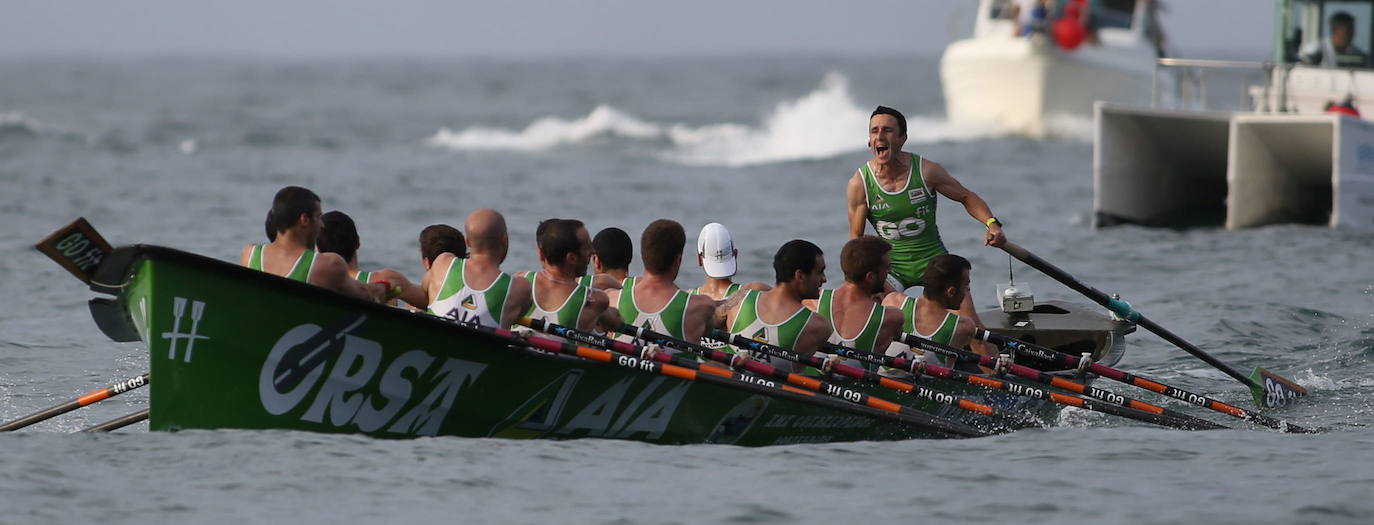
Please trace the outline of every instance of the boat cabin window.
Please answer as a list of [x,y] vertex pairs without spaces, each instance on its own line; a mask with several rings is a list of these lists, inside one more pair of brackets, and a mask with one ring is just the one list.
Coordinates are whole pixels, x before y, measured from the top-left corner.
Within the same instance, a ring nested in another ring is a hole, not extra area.
[[1127,30],[1132,29],[1136,0],[1099,0],[1090,3],[1092,7],[1092,24],[1097,28],[1114,28]]
[[1374,63],[1369,54],[1374,45],[1374,0],[1347,0],[1339,1],[1295,0],[1282,3],[1280,15],[1285,28],[1279,38],[1278,59],[1285,63],[1345,69],[1367,69],[1374,67]]

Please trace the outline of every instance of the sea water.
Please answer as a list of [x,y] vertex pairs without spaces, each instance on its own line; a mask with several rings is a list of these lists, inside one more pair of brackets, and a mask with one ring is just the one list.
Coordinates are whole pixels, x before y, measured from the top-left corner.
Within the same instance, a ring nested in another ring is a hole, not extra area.
[[[392,267],[419,278],[417,232],[431,223],[461,224],[468,211],[487,206],[504,212],[511,228],[510,270],[534,268],[533,228],[543,217],[580,217],[593,230],[617,225],[634,236],[653,218],[682,221],[691,241],[706,221],[728,225],[741,252],[740,280],[771,280],[771,253],[790,238],[812,239],[827,252],[830,286],[840,282],[837,255],[847,235],[843,188],[865,155],[867,115],[877,103],[897,107],[910,117],[908,149],[938,162],[988,201],[1014,241],[1107,293],[1119,293],[1144,314],[1239,370],[1262,365],[1309,388],[1310,399],[1272,415],[1328,431],[1318,435],[1283,435],[1104,380],[1099,385],[1233,426],[1236,430],[1188,432],[1146,427],[1099,414],[1067,410],[1057,427],[973,440],[845,443],[770,447],[658,446],[612,440],[539,441],[433,438],[400,441],[296,432],[235,430],[147,433],[145,423],[103,436],[69,432],[146,407],[145,388],[0,438],[0,522],[397,522],[574,523],[1007,522],[1030,523],[1368,523],[1374,502],[1374,234],[1290,224],[1239,231],[1091,227],[1091,148],[1078,121],[1050,141],[1022,140],[944,121],[936,61],[931,58],[846,59],[763,57],[615,61],[609,60],[260,60],[221,58],[11,60],[0,64],[0,319],[0,421],[14,418],[147,370],[142,345],[112,343],[98,331],[85,308],[90,291],[30,246],[77,216],[87,217],[113,244],[156,243],[232,261],[246,243],[263,242],[262,221],[276,189],[304,185],[357,221],[364,268]],[[947,247],[973,261],[973,294],[980,309],[995,306],[995,286],[1013,273],[1043,300],[1089,301],[980,242],[982,227],[952,201],[940,201],[939,224]],[[1239,405],[1253,406],[1245,387],[1143,330],[1132,335],[1121,367]],[[693,287],[701,279],[689,253],[678,284]]]

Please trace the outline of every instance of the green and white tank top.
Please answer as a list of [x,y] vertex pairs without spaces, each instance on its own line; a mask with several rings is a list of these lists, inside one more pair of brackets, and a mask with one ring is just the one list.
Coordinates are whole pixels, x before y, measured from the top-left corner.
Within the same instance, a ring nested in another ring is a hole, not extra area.
[[589,288],[593,288],[594,276],[590,274],[585,275],[578,279],[578,283],[582,286]]
[[[960,317],[952,312],[947,312],[945,317],[937,328],[928,334],[917,330],[915,324],[915,316],[917,299],[913,297],[907,297],[903,302],[901,309],[903,317],[903,331],[941,344],[950,345],[953,339]],[[926,352],[924,358],[928,362],[949,365],[953,363],[953,359],[941,359],[939,355],[933,352]],[[911,347],[901,343],[895,342],[889,348],[888,355],[897,355],[903,350],[907,350]]]
[[373,272],[360,270],[356,276],[356,280],[365,284],[370,282],[370,277]]
[[[709,338],[703,337],[699,344],[702,346],[712,349],[722,350],[733,354],[735,350],[734,347],[722,342]],[[733,283],[728,287],[724,298],[728,298],[738,292],[743,286],[738,283]],[[702,291],[700,286],[688,291],[689,295],[705,295]]]
[[[884,309],[880,304],[875,303],[871,306],[869,315],[864,325],[856,335],[847,338],[840,334],[840,329],[835,324],[835,319],[833,313],[833,302],[834,290],[823,290],[818,301],[818,313],[830,321],[832,325],[832,334],[828,342],[865,352],[873,352],[886,349],[875,349],[876,340],[882,324]],[[877,370],[877,365],[850,359],[845,364],[862,367],[872,370]]]
[[891,243],[894,268],[907,261],[919,262],[920,269],[912,268],[906,273],[915,273],[914,278],[919,279],[927,261],[931,258],[946,252],[940,237],[936,220],[937,196],[925,185],[920,169],[921,157],[912,153],[911,167],[906,186],[896,192],[888,192],[879,185],[873,168],[867,163],[860,167],[864,182],[868,219],[878,236]]
[[437,298],[429,307],[429,313],[468,324],[489,327],[505,328],[500,321],[508,295],[512,278],[509,274],[501,273],[485,289],[477,289],[468,285],[465,276],[465,259],[455,257],[452,260]]
[[[644,328],[679,339],[685,339],[685,316],[690,294],[681,290],[676,291],[667,303],[656,312],[647,312],[639,307],[635,298],[636,277],[628,277],[623,281],[617,307],[625,323]],[[632,337],[623,335],[617,338],[634,343]]]
[[552,310],[546,310],[539,303],[537,297],[537,286],[538,272],[531,272],[526,274],[526,278],[530,281],[532,305],[526,316],[536,319],[541,319],[570,328],[577,328],[581,313],[586,304],[590,288],[579,283],[560,306]]
[[[770,344],[791,350],[810,319],[812,312],[804,307],[800,307],[797,312],[778,324],[765,323],[758,317],[757,300],[761,293],[756,290],[750,290],[741,303],[730,332],[753,340]],[[755,353],[755,358],[786,370],[791,370],[792,362],[781,358]]]
[[[285,277],[294,280],[302,282],[309,282],[309,278],[316,256],[315,250],[305,249],[293,265],[291,269]],[[248,267],[255,270],[264,271],[263,266],[263,253],[266,245],[253,245]]]

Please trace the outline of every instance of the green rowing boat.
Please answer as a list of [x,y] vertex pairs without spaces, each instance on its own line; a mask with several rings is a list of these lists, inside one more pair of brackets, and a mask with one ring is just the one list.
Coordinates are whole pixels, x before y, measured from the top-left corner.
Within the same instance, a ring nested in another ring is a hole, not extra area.
[[[893,420],[884,412],[853,405],[836,406],[838,399],[805,397],[783,387],[749,391],[675,377],[623,370],[612,364],[531,349],[518,340],[424,314],[379,305],[210,258],[163,247],[136,245],[115,249],[96,269],[90,288],[105,295],[90,300],[92,315],[103,332],[116,341],[140,341],[148,347],[151,371],[149,426],[153,430],[236,428],[355,433],[387,438],[442,435],[484,437],[565,439],[591,437],[630,439],[664,444],[719,443],[755,446],[792,443],[976,436],[1009,429],[982,416],[956,411],[946,404],[856,383],[853,388],[937,415],[918,422]],[[1053,422],[1060,407],[1048,402],[928,380],[932,388]]]

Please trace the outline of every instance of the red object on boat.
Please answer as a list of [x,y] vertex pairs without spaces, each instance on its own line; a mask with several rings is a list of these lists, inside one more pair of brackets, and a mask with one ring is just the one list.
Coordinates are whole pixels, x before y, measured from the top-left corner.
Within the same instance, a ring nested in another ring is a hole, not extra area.
[[1051,32],[1055,41],[1063,50],[1074,50],[1085,40],[1087,32],[1081,21],[1081,2],[1071,1],[1065,5],[1065,13],[1051,25]]
[[1347,100],[1346,102],[1340,103],[1329,103],[1326,108],[1327,113],[1347,115],[1359,119],[1362,116],[1351,100]]

